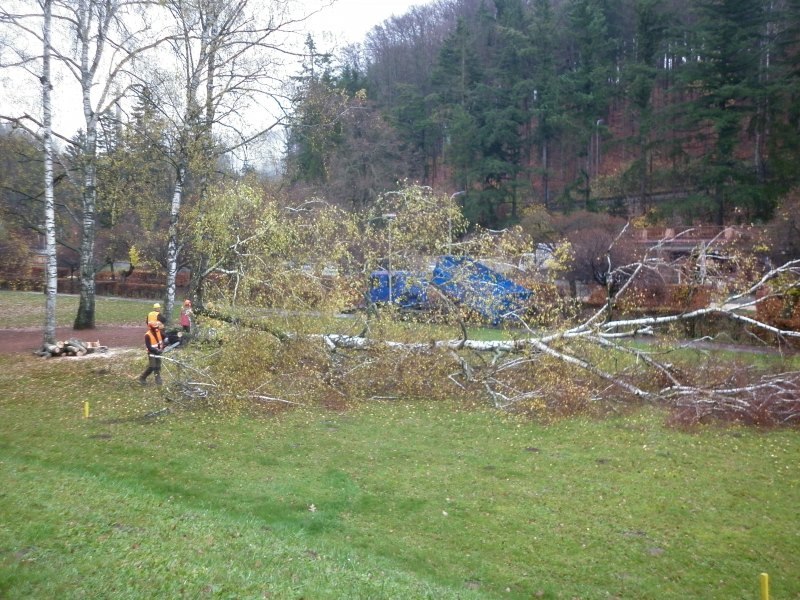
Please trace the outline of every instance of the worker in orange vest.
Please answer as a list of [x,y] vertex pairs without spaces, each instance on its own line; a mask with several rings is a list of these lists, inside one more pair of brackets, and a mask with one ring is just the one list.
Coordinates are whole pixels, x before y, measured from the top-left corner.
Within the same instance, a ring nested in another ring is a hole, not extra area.
[[161,353],[164,348],[164,341],[162,331],[164,325],[157,320],[153,320],[148,323],[148,329],[145,335],[145,344],[148,356],[148,367],[139,378],[139,382],[145,386],[147,378],[151,373],[155,373],[155,381],[157,385],[161,385],[162,381],[160,373],[161,369]]
[[146,323],[157,321],[165,325],[165,318],[163,314],[161,314],[161,307],[160,303],[154,303],[152,309],[148,314],[146,321]]

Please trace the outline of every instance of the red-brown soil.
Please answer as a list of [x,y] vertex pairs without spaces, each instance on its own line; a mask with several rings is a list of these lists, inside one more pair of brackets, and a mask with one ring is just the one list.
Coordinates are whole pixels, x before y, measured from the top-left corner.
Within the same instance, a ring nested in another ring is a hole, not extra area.
[[[63,340],[76,339],[82,341],[99,341],[101,345],[106,346],[111,349],[138,347],[144,348],[144,342],[145,328],[137,326],[99,326],[94,329],[88,330],[75,330],[71,328],[56,328],[56,340]],[[4,354],[15,353],[31,353],[39,349],[43,342],[43,328],[26,328],[24,329],[0,329],[0,353]]]

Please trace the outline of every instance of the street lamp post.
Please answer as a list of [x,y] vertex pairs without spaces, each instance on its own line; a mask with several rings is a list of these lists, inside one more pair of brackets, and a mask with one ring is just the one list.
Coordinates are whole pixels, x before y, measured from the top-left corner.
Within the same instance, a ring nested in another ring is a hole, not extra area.
[[392,247],[393,222],[397,217],[396,213],[386,213],[381,217],[389,222],[389,244],[388,267],[388,277],[389,299],[389,303],[393,303],[393,288],[392,257],[393,248]]
[[[448,206],[448,243],[448,255],[452,255],[452,216],[450,211],[450,207]],[[450,197],[451,201],[457,196],[467,193],[463,190],[453,193]]]
[[596,120],[594,135],[594,143],[593,162],[594,177],[599,177],[600,159],[600,139],[599,130],[600,126],[604,124],[604,119],[601,118]]

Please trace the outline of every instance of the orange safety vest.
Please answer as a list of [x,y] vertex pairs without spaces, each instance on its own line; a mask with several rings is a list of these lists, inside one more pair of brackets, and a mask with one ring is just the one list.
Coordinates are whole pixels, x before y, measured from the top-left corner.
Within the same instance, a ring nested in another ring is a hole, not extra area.
[[[160,348],[163,343],[163,338],[161,334],[160,330],[148,330],[145,337],[149,338],[150,344],[153,347]],[[149,355],[149,349],[148,352]]]

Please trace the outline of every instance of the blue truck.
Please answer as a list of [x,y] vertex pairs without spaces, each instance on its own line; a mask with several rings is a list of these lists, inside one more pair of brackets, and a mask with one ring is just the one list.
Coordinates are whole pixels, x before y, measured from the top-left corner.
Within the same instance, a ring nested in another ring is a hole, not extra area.
[[494,324],[515,319],[515,315],[529,305],[533,295],[530,290],[512,281],[497,271],[470,257],[446,255],[438,259],[431,275],[414,274],[407,271],[376,271],[371,274],[368,298],[371,303],[392,303],[406,309],[426,309],[429,303],[428,290],[431,285],[449,299],[473,310]]

